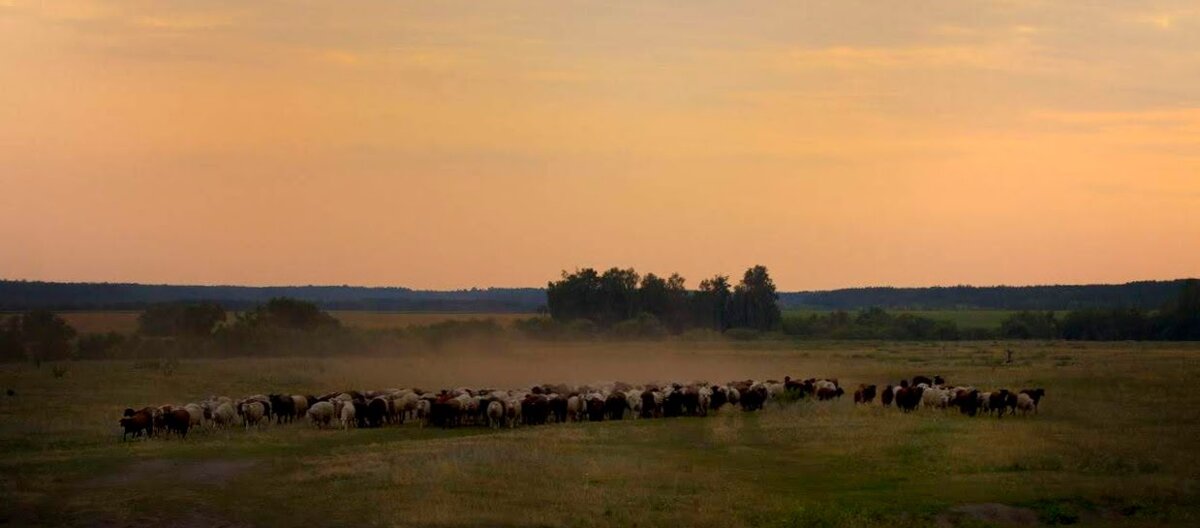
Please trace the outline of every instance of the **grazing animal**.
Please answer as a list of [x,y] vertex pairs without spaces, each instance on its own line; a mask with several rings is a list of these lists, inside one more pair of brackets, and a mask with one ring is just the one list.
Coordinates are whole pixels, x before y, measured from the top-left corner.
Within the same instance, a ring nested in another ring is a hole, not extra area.
[[220,403],[212,413],[212,420],[214,424],[219,427],[228,427],[234,425],[237,415],[232,404],[227,402]]
[[934,380],[926,376],[913,376],[911,386],[914,386],[924,384],[928,386],[934,385]]
[[487,405],[486,412],[489,426],[494,429],[498,429],[501,425],[505,417],[504,405],[499,401],[492,401]]
[[854,394],[854,402],[857,404],[868,404],[874,401],[876,394],[876,385],[860,385],[859,389],[856,390]]
[[1035,389],[1025,389],[1019,392],[1027,395],[1031,398],[1033,406],[1033,411],[1036,413],[1040,404],[1040,400],[1045,396],[1045,390],[1041,388],[1037,388]]
[[347,429],[353,426],[357,426],[356,409],[352,401],[350,402],[343,402],[340,412],[338,417],[343,429]]
[[902,387],[897,393],[895,399],[896,404],[903,412],[910,412],[916,409],[921,402],[924,390],[922,387]]
[[175,409],[168,413],[164,413],[163,421],[167,434],[174,433],[178,435],[181,439],[186,439],[187,434],[191,424],[191,417],[189,411],[182,409]]
[[1028,394],[1023,392],[1017,395],[1016,407],[1023,415],[1027,415],[1028,413],[1036,411],[1036,404],[1033,398]]
[[605,400],[604,406],[606,415],[609,420],[623,420],[625,411],[628,409],[628,403],[624,394],[619,392],[612,392]]
[[263,423],[266,414],[264,402],[256,401],[248,401],[238,406],[243,419],[244,426],[248,428],[253,425],[257,426]]
[[647,389],[642,392],[640,396],[641,402],[641,418],[653,418],[659,415],[658,403],[653,391]]
[[136,412],[131,409],[126,409],[124,416],[119,421],[120,426],[123,428],[122,441],[126,441],[128,435],[132,434],[134,438],[144,435],[148,438],[153,435],[153,415],[145,409]]
[[335,408],[333,404],[327,401],[319,401],[308,407],[306,414],[310,422],[318,428],[322,429],[331,425],[335,417]]
[[894,400],[895,392],[895,388],[889,384],[885,388],[881,395],[881,402],[883,406],[890,406]]

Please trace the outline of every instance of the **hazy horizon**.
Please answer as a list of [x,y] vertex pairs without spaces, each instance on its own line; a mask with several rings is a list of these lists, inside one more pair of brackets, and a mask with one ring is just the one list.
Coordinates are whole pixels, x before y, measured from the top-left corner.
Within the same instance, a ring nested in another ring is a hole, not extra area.
[[[547,285],[480,285],[439,288],[417,288],[400,283],[394,284],[360,284],[330,283],[291,284],[275,283],[252,284],[234,283],[202,283],[88,280],[84,281],[32,279],[16,278],[0,276],[0,281],[57,283],[62,284],[133,284],[147,286],[218,287],[269,288],[302,288],[306,287],[329,288],[341,287],[374,289],[395,288],[417,291],[453,291],[497,289],[545,289]],[[1027,287],[1076,286],[1114,285],[1144,282],[1165,282],[1196,279],[1200,278],[1190,275],[1170,278],[1154,279],[1133,279],[1116,282],[1072,283],[998,284],[899,285],[887,284],[880,284],[849,286],[840,286],[829,288],[791,288],[777,285],[780,293],[833,291],[852,289],[875,288],[914,289],[945,287],[967,287],[980,288],[1011,287],[1016,288]],[[689,289],[694,289],[700,280],[688,280]],[[729,274],[736,283],[741,275]]]
[[1168,0],[1127,5],[1019,0],[909,4],[838,0],[785,5],[765,2],[520,3],[400,2],[276,5],[215,0],[143,2],[0,0],[0,276],[35,280],[210,284],[398,284],[417,289],[454,289],[484,285],[543,285],[565,269],[623,267],[687,277],[689,288],[717,272],[737,277],[750,265],[765,264],[783,291],[872,286],[1087,284],[1200,276],[1200,10],[1192,1]]

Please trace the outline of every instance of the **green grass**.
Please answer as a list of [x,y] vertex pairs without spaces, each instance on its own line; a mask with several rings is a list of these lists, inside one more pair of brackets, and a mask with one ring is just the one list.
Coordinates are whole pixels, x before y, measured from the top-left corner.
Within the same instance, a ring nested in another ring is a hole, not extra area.
[[[504,349],[394,358],[316,359],[250,359],[183,361],[172,376],[119,361],[71,363],[63,379],[28,365],[0,366],[0,390],[13,388],[18,396],[0,399],[0,521],[15,525],[93,525],[642,526],[929,526],[941,520],[963,526],[987,526],[983,521],[945,513],[963,504],[999,503],[1033,510],[1044,523],[1084,522],[1093,525],[1195,526],[1199,521],[1200,394],[1189,389],[1200,370],[1200,346],[1172,344],[988,343],[669,343],[510,345]],[[836,376],[846,385],[883,382],[918,373],[941,373],[953,381],[984,386],[1044,386],[1049,393],[1040,415],[997,420],[926,411],[906,415],[876,406],[857,408],[849,401],[771,405],[762,413],[722,412],[707,418],[555,425],[496,432],[471,427],[448,431],[409,425],[376,430],[318,431],[303,425],[197,433],[187,440],[120,442],[115,425],[123,407],[194,401],[210,394],[242,395],[270,391],[319,392],[335,389],[402,386],[511,385],[552,381],[695,379]],[[1013,364],[1001,362],[1005,348],[1014,348]]]

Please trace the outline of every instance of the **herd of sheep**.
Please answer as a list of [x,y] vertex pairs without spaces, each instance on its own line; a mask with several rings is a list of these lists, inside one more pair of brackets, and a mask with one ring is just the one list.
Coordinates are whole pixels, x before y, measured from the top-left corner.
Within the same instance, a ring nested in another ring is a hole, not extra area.
[[[846,393],[836,379],[808,379],[800,381],[785,376],[783,381],[738,381],[725,384],[693,383],[652,384],[636,386],[621,382],[576,387],[560,384],[539,385],[519,390],[457,388],[428,393],[417,388],[335,392],[321,396],[306,395],[260,394],[237,400],[217,395],[200,402],[125,410],[120,422],[123,432],[122,438],[174,434],[184,439],[191,428],[261,427],[271,423],[282,424],[305,418],[315,427],[370,428],[416,420],[423,425],[446,427],[474,425],[496,428],[554,423],[691,416],[705,416],[726,406],[738,406],[744,411],[761,410],[768,401],[788,402],[809,398],[823,401],[839,399]],[[878,390],[876,385],[860,385],[853,393],[855,404],[873,404],[878,394],[882,406],[894,406],[906,412],[922,408],[943,409],[956,406],[965,415],[1026,413],[1035,412],[1045,391],[1041,389],[982,391],[970,386],[951,387],[939,376],[918,376]]]

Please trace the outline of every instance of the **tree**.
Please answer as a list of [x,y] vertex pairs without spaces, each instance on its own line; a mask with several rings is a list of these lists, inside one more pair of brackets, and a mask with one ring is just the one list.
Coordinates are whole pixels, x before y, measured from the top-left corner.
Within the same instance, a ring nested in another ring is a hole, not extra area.
[[1000,337],[1014,339],[1053,339],[1060,336],[1059,324],[1053,311],[1040,312],[1022,311],[1010,315],[1001,322],[1000,329]]
[[1190,279],[1185,282],[1177,297],[1162,308],[1156,320],[1157,338],[1172,340],[1200,340],[1200,280]]
[[730,314],[732,294],[728,276],[717,275],[712,278],[701,281],[699,289],[692,297],[693,314],[694,320],[698,326],[710,328],[719,332],[723,332],[730,327]]
[[226,321],[226,310],[216,303],[165,303],[149,306],[138,318],[138,331],[141,335],[153,337],[201,337],[210,336],[218,324]]
[[322,310],[314,303],[291,298],[279,297],[270,299],[265,305],[259,305],[250,316],[256,324],[275,328],[308,331],[340,327],[340,323],[337,319]]
[[25,360],[26,356],[20,334],[20,316],[12,316],[10,317],[0,318],[0,362],[12,362]]
[[595,318],[600,305],[601,289],[599,274],[593,268],[586,268],[570,274],[563,270],[561,280],[548,283],[547,290],[547,307],[552,318],[561,321],[571,321],[578,318]]
[[18,324],[18,339],[28,357],[38,365],[43,361],[54,361],[68,358],[71,350],[71,340],[76,336],[76,331],[63,319],[52,312],[45,310],[36,310],[20,316]]
[[732,301],[733,311],[732,326],[752,328],[765,331],[777,328],[781,321],[781,312],[778,306],[778,294],[766,267],[757,265],[746,271],[742,280],[735,288]]
[[622,269],[614,267],[609,269],[599,277],[598,284],[597,304],[594,308],[594,312],[583,316],[595,322],[604,327],[608,327],[618,322],[632,318],[636,315],[638,303],[638,275],[632,268]]

